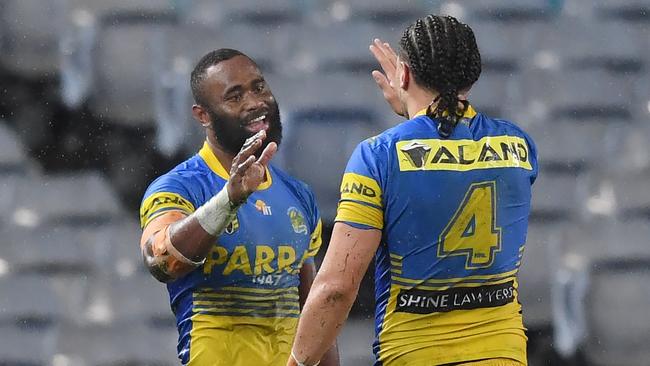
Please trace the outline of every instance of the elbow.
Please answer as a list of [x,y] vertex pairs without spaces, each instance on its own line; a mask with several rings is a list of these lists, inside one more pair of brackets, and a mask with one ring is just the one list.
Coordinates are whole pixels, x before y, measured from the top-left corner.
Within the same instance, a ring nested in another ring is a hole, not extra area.
[[151,246],[148,241],[143,248],[142,252],[143,262],[145,266],[148,270],[151,275],[157,280],[162,283],[168,283],[176,279],[169,273],[168,268],[167,261],[162,257],[154,255]]
[[351,281],[339,281],[335,280],[333,281],[323,281],[315,285],[320,293],[326,304],[334,306],[343,304],[347,306],[351,306],[357,297],[358,287]]
[[155,236],[151,236],[143,245],[142,250],[143,262],[146,267],[154,278],[160,282],[164,283],[168,283],[186,275],[197,268],[193,266],[181,261],[169,253],[163,245],[159,245],[157,250],[155,247],[159,241],[157,243]]

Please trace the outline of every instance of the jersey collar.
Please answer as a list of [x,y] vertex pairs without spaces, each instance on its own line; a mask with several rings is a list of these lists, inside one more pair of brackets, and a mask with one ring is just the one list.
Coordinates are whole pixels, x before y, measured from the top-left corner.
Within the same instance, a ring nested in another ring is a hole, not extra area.
[[[214,154],[207,141],[205,141],[203,145],[198,154],[215,174],[224,179],[229,181],[229,174],[218,159]],[[272,178],[270,172],[268,168],[266,168],[266,180],[258,186],[257,190],[262,190],[267,189],[271,186],[272,182]]]
[[[468,105],[468,107],[464,114],[463,114],[462,118],[473,118],[477,113],[471,105]],[[418,112],[412,117],[414,118],[420,116],[425,115],[428,107],[426,107]],[[444,115],[448,114],[447,113],[446,111],[443,115]]]

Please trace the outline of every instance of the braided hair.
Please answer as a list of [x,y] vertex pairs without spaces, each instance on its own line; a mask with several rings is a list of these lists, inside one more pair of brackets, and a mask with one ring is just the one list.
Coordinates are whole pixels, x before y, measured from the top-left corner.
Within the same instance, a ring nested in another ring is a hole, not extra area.
[[[469,106],[468,101],[463,101],[459,108],[458,92],[468,88],[478,80],[481,72],[481,59],[473,31],[468,25],[461,23],[455,18],[451,16],[442,16],[428,15],[427,17],[419,19],[405,30],[400,41],[402,58],[408,62],[417,84],[425,88],[440,93],[429,106],[426,113],[430,118],[439,120],[438,130],[441,136],[445,138],[450,136],[454,128]],[[431,107],[437,102],[435,108]]]

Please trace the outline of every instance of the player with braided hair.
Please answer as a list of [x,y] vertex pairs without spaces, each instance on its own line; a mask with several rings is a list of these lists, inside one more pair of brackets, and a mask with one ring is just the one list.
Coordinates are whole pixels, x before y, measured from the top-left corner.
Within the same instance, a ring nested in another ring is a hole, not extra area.
[[526,339],[518,296],[517,274],[522,257],[530,211],[531,187],[536,178],[538,169],[535,145],[527,134],[511,122],[491,118],[475,111],[467,99],[470,90],[481,74],[481,58],[472,29],[452,17],[430,15],[416,21],[403,32],[398,53],[378,39],[369,47],[385,72],[373,71],[373,76],[393,110],[408,120],[374,137],[360,143],[350,159],[341,183],[341,197],[330,244],[301,316],[289,365],[315,365],[332,343],[346,318],[371,259],[375,257],[376,337],[373,349],[377,360],[376,365],[448,365],[515,366],[526,365]]

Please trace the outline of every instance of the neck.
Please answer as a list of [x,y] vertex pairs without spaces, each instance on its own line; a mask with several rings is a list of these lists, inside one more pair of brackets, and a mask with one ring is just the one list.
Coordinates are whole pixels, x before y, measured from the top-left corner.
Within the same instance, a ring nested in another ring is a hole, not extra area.
[[208,144],[213,153],[222,165],[227,172],[230,172],[232,164],[232,160],[234,159],[234,155],[230,154],[221,147],[217,141],[215,136],[208,134],[207,139]]
[[[423,90],[416,90],[409,94],[406,103],[406,108],[410,119],[416,114],[429,106],[438,94]],[[431,106],[435,107],[436,103]]]

